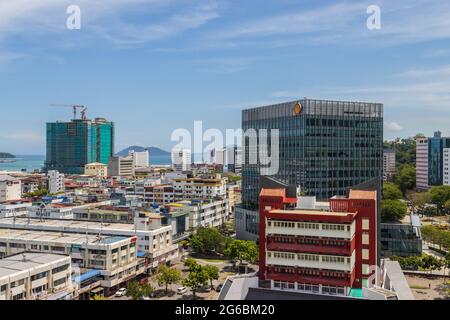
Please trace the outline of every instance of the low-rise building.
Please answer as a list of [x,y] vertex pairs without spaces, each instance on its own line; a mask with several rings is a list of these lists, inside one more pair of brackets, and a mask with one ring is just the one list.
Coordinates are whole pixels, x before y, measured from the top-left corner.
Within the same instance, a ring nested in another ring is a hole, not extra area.
[[21,252],[23,253],[0,259],[0,300],[23,300],[52,299],[56,298],[61,299],[69,299],[73,297],[74,289],[71,278],[71,260],[69,256],[54,254],[30,252]]
[[10,218],[0,219],[0,228],[42,231],[73,233],[95,235],[132,237],[136,235],[138,252],[147,258],[148,267],[156,267],[161,263],[167,262],[175,259],[178,255],[178,246],[172,243],[172,226],[162,226],[161,217],[158,215],[147,213],[141,213],[134,219],[134,224],[114,223],[100,223],[96,221],[69,220],[61,219],[56,220],[52,219],[46,219]]
[[24,252],[36,252],[48,254],[62,254],[70,256],[73,267],[78,267],[80,274],[93,269],[100,271],[101,279],[101,286],[105,288],[112,288],[144,272],[145,267],[144,261],[138,262],[136,245],[137,239],[135,236],[131,237],[97,235],[78,233],[71,233],[9,229],[0,229],[0,258]]
[[93,176],[102,178],[106,178],[108,175],[108,167],[106,164],[100,163],[88,163],[90,164],[86,164],[85,167],[84,174],[88,176]]
[[176,201],[187,200],[201,200],[210,199],[225,198],[227,192],[226,188],[226,184],[227,180],[219,176],[215,178],[189,178],[173,179],[173,187],[175,199]]
[[12,217],[16,216],[25,216],[28,214],[28,210],[32,207],[32,203],[27,201],[10,201],[8,202],[0,203],[0,218]]
[[110,177],[114,177],[118,176],[121,177],[130,176],[134,176],[135,174],[135,169],[133,157],[129,156],[127,157],[111,157],[108,166],[108,174]]
[[2,202],[21,199],[22,192],[21,185],[21,181],[18,179],[8,175],[0,175],[0,202]]
[[194,230],[200,227],[217,227],[223,225],[227,221],[228,213],[228,199],[220,199],[222,200],[198,201],[182,201],[172,204],[167,205],[173,208],[175,212],[176,210],[189,211],[189,230]]

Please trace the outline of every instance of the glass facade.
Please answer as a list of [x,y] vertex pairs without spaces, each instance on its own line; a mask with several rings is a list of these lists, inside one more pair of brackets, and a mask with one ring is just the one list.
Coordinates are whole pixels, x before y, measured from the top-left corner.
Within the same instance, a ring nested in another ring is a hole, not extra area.
[[251,109],[243,110],[242,119],[242,128],[244,132],[243,146],[242,191],[243,204],[248,208],[256,207],[260,188],[260,170],[262,166],[259,161],[255,164],[250,163],[251,153],[259,154],[259,145],[254,149],[250,143],[251,139],[245,134],[248,129],[255,129],[258,133],[260,129],[279,129],[279,172],[273,177],[287,184],[300,186],[302,191],[319,199],[326,200],[335,195],[345,195],[346,188],[383,175],[383,105],[375,103],[348,102],[304,99],[304,100]]
[[443,184],[443,149],[450,147],[450,138],[441,138],[439,133],[433,137],[428,139],[428,186],[439,186]]
[[391,224],[383,223],[381,226],[381,257],[385,258],[393,256],[412,256],[421,255],[422,251],[422,240],[419,232],[415,230],[416,228],[409,224]]
[[94,162],[98,162],[108,164],[110,158],[114,153],[114,123],[101,120],[97,121],[79,120],[75,120],[70,122],[63,122],[47,123],[47,152],[45,164],[45,170],[57,170],[62,173],[69,174],[84,174],[84,165]]

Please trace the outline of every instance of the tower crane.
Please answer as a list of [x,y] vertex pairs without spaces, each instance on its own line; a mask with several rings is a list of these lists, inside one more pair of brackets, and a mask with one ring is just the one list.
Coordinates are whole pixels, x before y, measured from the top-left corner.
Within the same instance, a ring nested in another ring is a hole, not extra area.
[[69,107],[73,109],[73,119],[76,120],[77,118],[77,109],[80,109],[81,119],[82,120],[87,120],[86,113],[87,109],[88,108],[82,105],[77,105],[59,104],[52,104],[49,106],[58,107]]

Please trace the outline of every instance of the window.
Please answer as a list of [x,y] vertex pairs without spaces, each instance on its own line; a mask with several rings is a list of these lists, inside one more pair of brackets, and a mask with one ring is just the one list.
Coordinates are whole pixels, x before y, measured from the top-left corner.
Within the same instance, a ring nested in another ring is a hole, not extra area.
[[369,250],[367,249],[363,249],[362,252],[362,259],[364,260],[368,260],[369,258]]
[[56,287],[66,283],[66,278],[63,278],[59,279],[55,281],[54,282],[54,287]]
[[368,245],[369,243],[369,233],[365,232],[362,235],[362,244],[364,245]]
[[363,218],[362,221],[362,229],[365,230],[369,230],[370,226],[370,220],[366,218]]

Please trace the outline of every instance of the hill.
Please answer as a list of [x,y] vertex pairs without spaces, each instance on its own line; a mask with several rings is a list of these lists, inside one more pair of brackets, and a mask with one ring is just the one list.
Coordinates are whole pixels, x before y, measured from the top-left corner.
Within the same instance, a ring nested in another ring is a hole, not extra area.
[[10,159],[17,158],[12,154],[4,152],[0,152],[0,159]]
[[[170,156],[170,152],[168,152],[157,147],[149,147],[147,148],[151,157],[156,156]],[[131,151],[140,152],[145,150],[145,148],[140,146],[131,146],[127,148],[120,151],[121,152],[116,153],[116,156],[120,156],[123,157],[128,155],[130,150]]]

